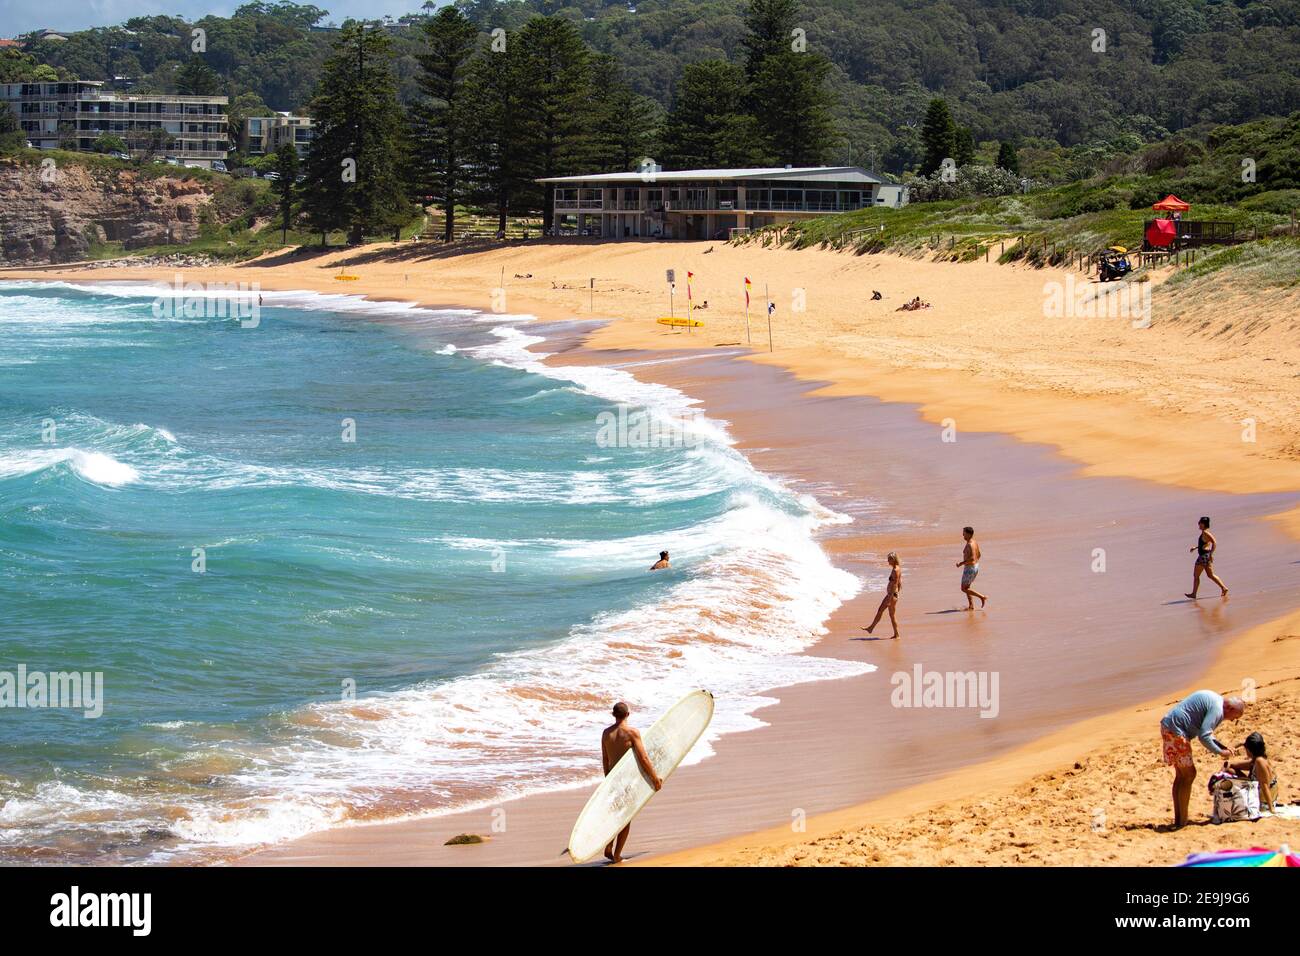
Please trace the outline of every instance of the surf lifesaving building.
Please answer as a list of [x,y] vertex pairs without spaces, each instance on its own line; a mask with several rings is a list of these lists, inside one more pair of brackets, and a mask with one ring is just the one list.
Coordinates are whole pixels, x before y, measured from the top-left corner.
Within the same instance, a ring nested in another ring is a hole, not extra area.
[[855,167],[833,167],[667,170],[654,166],[634,172],[555,177],[536,180],[553,192],[553,223],[558,234],[611,238],[726,239],[734,229],[746,230],[818,215],[874,207],[897,208],[907,203],[906,188]]

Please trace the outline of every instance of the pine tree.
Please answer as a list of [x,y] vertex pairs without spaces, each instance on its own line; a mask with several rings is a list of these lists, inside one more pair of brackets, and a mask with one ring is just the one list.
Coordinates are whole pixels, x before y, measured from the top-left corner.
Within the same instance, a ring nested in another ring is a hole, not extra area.
[[518,43],[507,40],[505,49],[481,51],[471,62],[466,93],[474,121],[469,131],[469,157],[476,171],[473,196],[479,203],[497,208],[498,230],[505,231],[509,214],[527,207],[538,195],[532,179],[537,175],[536,158],[531,148],[534,137],[532,117],[525,107],[529,92],[524,83],[523,53]]
[[755,79],[766,57],[792,52],[792,35],[798,21],[799,9],[798,0],[751,0],[744,14],[744,23],[748,32],[741,42],[744,53],[746,75],[751,81]]
[[468,175],[463,165],[468,147],[468,125],[473,121],[466,88],[470,61],[477,43],[477,29],[455,6],[447,6],[423,24],[423,33],[426,49],[417,57],[422,70],[418,83],[424,100],[413,108],[415,166],[414,187],[421,196],[432,196],[445,210],[444,240],[451,241],[454,236],[455,206],[468,192]]
[[768,56],[754,79],[751,99],[758,106],[757,120],[778,163],[799,166],[820,165],[836,140],[837,134],[831,114],[832,98],[826,86],[831,64],[818,53],[785,52]]
[[953,159],[958,167],[970,165],[975,159],[976,148],[971,130],[967,127],[958,127],[956,131]]
[[351,20],[344,25],[325,64],[310,110],[317,124],[303,184],[303,205],[313,226],[322,232],[322,244],[329,229],[345,228],[350,243],[361,243],[365,235],[397,229],[411,217],[402,170],[405,160],[404,117],[397,102],[390,44],[382,32]]
[[924,149],[924,157],[920,171],[922,175],[931,175],[939,169],[945,159],[955,159],[956,147],[956,128],[945,101],[940,98],[933,98],[929,104],[922,130],[922,141]]
[[707,60],[686,66],[677,88],[673,105],[664,128],[664,161],[667,168],[685,169],[719,167],[741,167],[759,165],[769,160],[757,121],[746,111],[747,89],[743,68],[721,60]]
[[219,94],[222,88],[222,81],[219,75],[206,64],[201,56],[195,55],[177,70],[176,77],[177,92],[182,95],[211,96]]
[[[577,171],[576,167],[585,146],[583,106],[588,99],[590,76],[588,50],[576,28],[569,20],[554,16],[532,18],[509,43],[522,49],[520,65],[525,94],[524,105],[529,119],[527,130],[530,135],[528,146],[536,157],[539,177],[549,177]],[[550,229],[553,217],[552,187],[546,186],[542,200],[544,228]]]
[[997,167],[1004,169],[1019,176],[1020,166],[1017,152],[1014,146],[1008,141],[1000,142],[996,163]]
[[749,83],[746,100],[748,111],[755,119],[765,141],[765,151],[782,163],[793,165],[815,165],[820,163],[836,139],[835,125],[831,115],[833,99],[826,84],[832,67],[824,55],[806,50],[795,35],[800,12],[798,0],[751,0],[743,17],[748,33],[742,40],[745,56],[745,75]]
[[282,217],[282,243],[287,243],[287,231],[290,225],[300,166],[297,148],[291,143],[282,143],[277,149],[274,155],[274,170],[279,176],[273,187],[277,197],[277,205]]
[[582,146],[581,171],[622,172],[637,169],[643,159],[650,158],[660,128],[662,111],[653,100],[635,93],[628,85],[616,60],[608,56],[593,57],[588,87],[590,101],[585,111],[588,121]]

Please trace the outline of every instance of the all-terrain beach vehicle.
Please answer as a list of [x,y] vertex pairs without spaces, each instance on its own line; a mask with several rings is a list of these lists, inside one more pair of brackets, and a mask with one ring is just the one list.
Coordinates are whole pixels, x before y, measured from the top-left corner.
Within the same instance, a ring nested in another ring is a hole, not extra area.
[[1123,278],[1133,270],[1127,256],[1127,250],[1123,247],[1112,247],[1102,255],[1099,262],[1098,271],[1099,281],[1104,282]]

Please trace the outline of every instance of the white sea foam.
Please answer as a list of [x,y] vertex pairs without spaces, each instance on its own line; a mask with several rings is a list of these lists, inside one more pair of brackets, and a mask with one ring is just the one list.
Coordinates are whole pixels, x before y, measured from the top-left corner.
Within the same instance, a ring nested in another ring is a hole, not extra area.
[[[415,318],[478,317],[478,309],[433,308],[406,301],[375,301],[356,294],[334,293],[320,293],[308,290],[287,291],[222,289],[204,290],[199,282],[193,289],[150,281],[77,283],[59,280],[51,281],[17,280],[0,283],[0,289],[68,290],[86,294],[152,301],[156,298],[192,297],[216,299],[248,299],[251,294],[260,296],[264,307],[283,306],[321,311],[402,315]],[[75,320],[85,322],[106,321],[101,314],[86,313]],[[158,321],[150,315],[136,321]],[[510,320],[511,316],[494,316],[498,320]],[[39,297],[31,297],[38,302],[50,301]],[[520,316],[520,320],[533,318]],[[186,319],[191,322],[203,320]]]
[[88,451],[78,448],[53,448],[23,451],[11,451],[0,455],[0,479],[30,474],[50,468],[66,464],[73,472],[86,481],[105,486],[116,487],[136,481],[140,475],[133,467],[110,456],[96,451]]

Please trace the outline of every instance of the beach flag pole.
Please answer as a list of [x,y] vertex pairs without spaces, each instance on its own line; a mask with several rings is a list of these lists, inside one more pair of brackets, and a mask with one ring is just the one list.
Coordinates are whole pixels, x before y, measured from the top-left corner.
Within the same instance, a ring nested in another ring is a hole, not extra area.
[[594,312],[594,277],[590,278],[589,307],[590,311]]
[[747,338],[747,343],[752,345],[752,338],[750,328],[749,314],[750,308],[750,289],[751,283],[748,277],[745,277],[744,282],[745,304],[745,319]]
[[693,272],[687,270],[687,292],[688,300],[687,327],[688,336],[692,331],[693,313],[694,309],[692,283],[693,277]]

